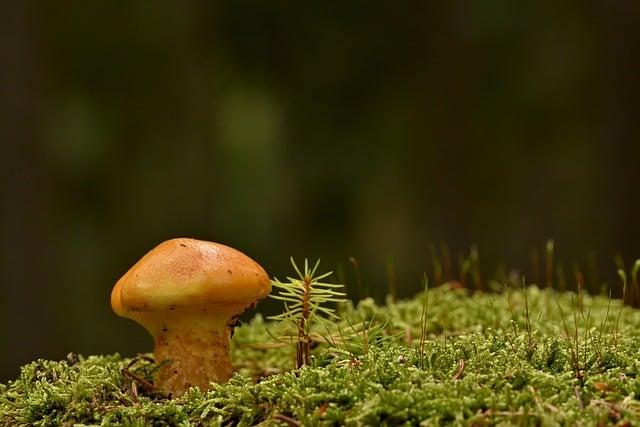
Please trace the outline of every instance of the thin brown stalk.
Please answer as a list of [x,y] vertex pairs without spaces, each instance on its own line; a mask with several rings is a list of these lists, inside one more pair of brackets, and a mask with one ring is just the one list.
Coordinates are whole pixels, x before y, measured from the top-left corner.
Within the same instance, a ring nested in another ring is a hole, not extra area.
[[537,248],[532,250],[530,257],[531,259],[531,263],[532,275],[533,283],[539,286],[541,285],[540,280],[540,262],[539,253]]
[[471,274],[475,290],[483,290],[484,287],[481,268],[480,263],[478,247],[476,245],[472,245],[470,250],[471,270]]
[[393,257],[389,254],[387,257],[387,271],[388,293],[391,298],[392,302],[396,303],[397,297],[397,286],[395,270],[394,266]]
[[126,368],[123,368],[121,371],[124,376],[128,376],[129,377],[141,385],[149,391],[156,391],[156,386],[152,383],[137,375],[133,373]]
[[419,347],[421,367],[424,369],[424,355],[427,332],[428,305],[429,301],[428,294],[429,283],[428,279],[425,273],[424,280],[424,296],[421,314],[421,318],[420,322],[421,330],[420,336]]
[[358,260],[354,257],[353,256],[349,258],[349,261],[352,265],[353,266],[356,278],[356,282],[358,287],[359,296],[358,294],[360,300],[363,300],[367,295],[364,294],[364,290],[362,284],[361,276],[359,266]]
[[298,421],[292,418],[282,414],[276,414],[272,417],[287,424],[288,426],[293,427],[300,427],[302,424]]
[[[565,316],[560,304],[556,299],[556,303],[560,311],[562,321],[565,333],[566,336],[569,342],[570,351],[571,355],[571,360],[574,370],[574,372],[578,381],[582,382],[582,374],[580,366],[579,359],[577,353],[577,347],[574,347],[574,343],[572,339],[573,334],[571,334],[568,325],[566,321]],[[574,307],[574,319],[578,318],[577,317]],[[577,330],[575,335],[577,338]]]
[[461,379],[464,372],[465,367],[465,363],[464,359],[460,359],[457,370],[453,377],[454,380],[459,380]]
[[311,362],[310,357],[311,351],[310,344],[311,344],[309,335],[307,329],[307,325],[310,315],[310,299],[312,278],[306,274],[303,279],[304,285],[304,292],[301,316],[298,325],[298,336],[296,356],[296,360],[297,368],[300,368],[304,365],[310,365]]
[[554,252],[554,241],[551,239],[549,239],[546,244],[545,259],[545,286],[549,288],[552,286],[553,282]]
[[441,244],[441,249],[443,269],[443,274],[444,280],[449,281],[453,279],[453,269],[451,256],[449,246],[443,241]]
[[525,305],[525,322],[528,338],[528,347],[531,351],[535,346],[535,341],[533,335],[533,331],[530,319],[530,314],[528,302],[528,296],[526,286],[524,278],[522,284],[523,288],[523,292]]
[[616,319],[614,339],[614,346],[617,350],[618,345],[619,329],[619,324],[623,309],[624,305],[624,301],[626,300],[627,294],[627,277],[625,271],[619,268],[618,273],[623,283],[622,298],[622,303],[619,310],[618,315]]
[[435,286],[438,286],[442,284],[442,262],[440,258],[434,245],[430,243],[429,249],[433,267],[433,275]]

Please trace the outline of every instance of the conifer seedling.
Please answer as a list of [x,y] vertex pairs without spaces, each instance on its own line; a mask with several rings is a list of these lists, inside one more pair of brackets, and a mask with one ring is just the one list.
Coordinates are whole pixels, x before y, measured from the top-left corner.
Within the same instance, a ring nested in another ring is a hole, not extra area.
[[303,271],[296,264],[292,257],[291,263],[298,277],[287,277],[287,282],[282,282],[276,278],[272,281],[272,285],[279,290],[279,294],[270,297],[284,302],[284,312],[276,316],[270,316],[271,320],[289,321],[293,323],[297,330],[296,349],[296,367],[300,368],[304,365],[309,365],[311,361],[311,347],[310,326],[316,315],[324,315],[328,318],[339,319],[334,310],[322,304],[344,302],[345,293],[335,290],[343,288],[342,284],[327,283],[322,281],[333,274],[333,272],[316,275],[320,260],[311,268],[305,258]]

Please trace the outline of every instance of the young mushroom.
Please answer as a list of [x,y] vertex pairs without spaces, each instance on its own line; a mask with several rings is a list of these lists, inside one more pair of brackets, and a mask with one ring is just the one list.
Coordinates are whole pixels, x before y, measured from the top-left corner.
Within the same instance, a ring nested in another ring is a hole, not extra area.
[[146,328],[155,339],[155,360],[159,368],[155,384],[161,389],[170,392],[175,396],[183,394],[190,386],[197,386],[202,390],[208,389],[210,382],[223,382],[231,378],[232,368],[228,353],[231,334],[238,316],[261,299],[267,297],[271,288],[269,277],[261,266],[238,250],[217,243],[185,238],[179,238],[163,242],[149,252],[123,275],[114,286],[111,296],[111,305],[116,314],[134,320]]

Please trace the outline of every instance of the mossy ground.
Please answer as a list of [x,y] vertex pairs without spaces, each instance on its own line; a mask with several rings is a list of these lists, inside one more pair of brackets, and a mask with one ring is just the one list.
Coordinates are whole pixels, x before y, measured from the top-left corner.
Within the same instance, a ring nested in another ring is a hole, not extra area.
[[341,309],[342,327],[316,325],[317,346],[313,350],[312,366],[293,371],[294,347],[276,341],[273,336],[287,336],[287,324],[270,324],[259,317],[237,329],[233,340],[232,357],[238,372],[227,384],[216,385],[207,393],[194,389],[178,399],[169,399],[144,387],[143,383],[123,374],[125,367],[138,377],[152,380],[153,363],[145,359],[133,360],[114,355],[81,357],[60,361],[39,360],[24,366],[18,379],[0,387],[0,425],[185,425],[445,425],[640,425],[640,310],[621,308],[618,300],[529,288],[527,292],[528,314],[523,291],[470,295],[464,290],[445,285],[429,291],[426,340],[420,352],[422,297],[379,306],[367,299],[354,308],[348,304]]

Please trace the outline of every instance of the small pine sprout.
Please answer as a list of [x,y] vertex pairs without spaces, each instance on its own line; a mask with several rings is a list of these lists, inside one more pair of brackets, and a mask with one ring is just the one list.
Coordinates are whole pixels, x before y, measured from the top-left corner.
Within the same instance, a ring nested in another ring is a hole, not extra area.
[[287,277],[287,281],[283,282],[274,277],[271,285],[279,291],[277,295],[270,295],[274,299],[284,302],[284,310],[281,314],[268,317],[272,320],[291,322],[297,329],[296,352],[296,368],[311,364],[311,342],[310,333],[311,327],[316,317],[323,317],[327,320],[339,320],[334,309],[326,306],[327,303],[340,303],[345,301],[346,293],[338,291],[345,285],[325,282],[321,281],[334,274],[332,272],[316,275],[320,259],[310,268],[307,258],[302,271],[295,262],[291,257],[291,263],[298,277]]

